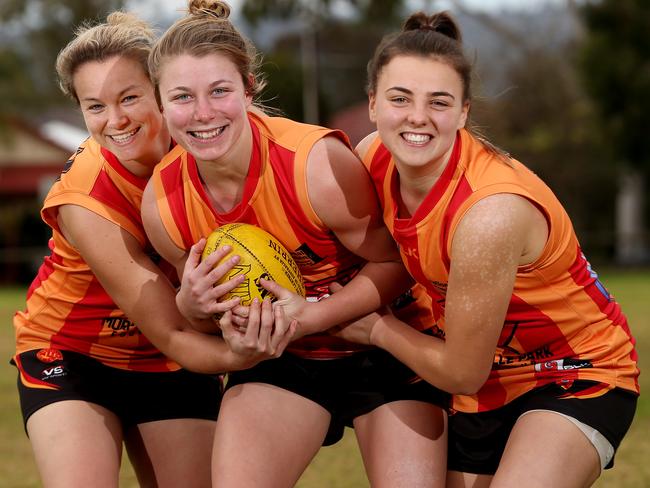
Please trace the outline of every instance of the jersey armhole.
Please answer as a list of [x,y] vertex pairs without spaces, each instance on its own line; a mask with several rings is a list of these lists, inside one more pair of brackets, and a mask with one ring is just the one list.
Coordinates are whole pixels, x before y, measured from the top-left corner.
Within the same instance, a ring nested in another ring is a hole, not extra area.
[[349,140],[342,131],[326,129],[322,128],[309,133],[299,143],[295,153],[294,170],[294,176],[296,192],[298,198],[303,212],[309,221],[313,223],[316,228],[325,232],[329,230],[318,216],[313,208],[308,194],[307,175],[307,160],[310,152],[315,143],[321,139],[328,136],[336,136],[350,148]]
[[533,198],[532,195],[519,186],[510,184],[503,184],[496,186],[487,186],[472,194],[460,207],[451,220],[447,228],[442,231],[446,233],[446,241],[444,244],[444,257],[447,263],[450,262],[451,245],[457,228],[461,220],[473,206],[479,201],[489,196],[502,193],[507,193],[517,195],[526,199],[540,211],[544,217],[547,223],[549,236],[542,252],[538,258],[531,263],[519,266],[518,271],[523,272],[528,271],[547,261],[552,252],[550,246],[552,230],[550,213],[541,203]]

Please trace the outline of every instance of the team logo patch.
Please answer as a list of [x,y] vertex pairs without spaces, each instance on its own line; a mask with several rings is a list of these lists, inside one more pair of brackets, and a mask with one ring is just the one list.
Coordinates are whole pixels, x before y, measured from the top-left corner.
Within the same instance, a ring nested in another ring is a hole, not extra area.
[[36,355],[37,359],[44,363],[51,363],[58,360],[62,360],[63,358],[62,352],[60,350],[52,348],[46,349],[40,349]]

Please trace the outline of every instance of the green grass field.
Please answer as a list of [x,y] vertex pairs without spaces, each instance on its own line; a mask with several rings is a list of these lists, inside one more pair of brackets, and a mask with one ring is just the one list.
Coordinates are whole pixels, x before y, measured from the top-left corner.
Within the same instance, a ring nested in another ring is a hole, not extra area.
[[[39,480],[28,441],[24,433],[20,416],[15,385],[16,377],[15,369],[7,363],[14,349],[12,319],[14,311],[23,307],[25,289],[6,288],[0,290],[0,365],[0,422],[0,485],[4,488],[29,488],[41,486]],[[595,486],[599,488],[644,488],[650,486],[650,432],[650,400],[642,394],[634,422],[616,457],[616,467],[606,472]],[[650,271],[624,271],[608,270],[603,276],[603,280],[625,310],[636,339],[642,373],[650,366]],[[360,488],[368,486],[352,431],[348,431],[344,439],[335,446],[322,449],[296,486],[300,488]],[[127,460],[122,471],[121,486],[127,488],[138,487]],[[650,388],[650,378],[642,374],[640,381],[643,394]]]

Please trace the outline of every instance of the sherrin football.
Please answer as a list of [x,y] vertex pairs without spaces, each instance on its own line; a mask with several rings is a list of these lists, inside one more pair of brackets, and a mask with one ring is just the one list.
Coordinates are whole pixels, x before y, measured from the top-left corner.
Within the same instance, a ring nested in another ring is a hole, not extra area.
[[305,297],[305,289],[302,276],[298,267],[291,255],[281,243],[271,234],[256,226],[243,223],[231,223],[219,227],[209,235],[202,255],[202,259],[226,245],[231,246],[232,250],[229,256],[234,254],[240,256],[240,261],[215,284],[223,283],[241,274],[246,276],[245,280],[238,286],[230,292],[221,298],[225,300],[239,296],[241,305],[249,305],[255,297],[261,301],[265,298],[276,299],[273,295],[261,286],[259,279],[263,278],[277,282],[283,287]]

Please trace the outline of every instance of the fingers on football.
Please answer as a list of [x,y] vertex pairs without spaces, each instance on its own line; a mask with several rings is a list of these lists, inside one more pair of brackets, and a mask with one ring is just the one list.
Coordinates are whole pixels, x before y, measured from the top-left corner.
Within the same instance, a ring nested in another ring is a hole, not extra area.
[[[227,311],[231,311],[234,308],[239,304],[240,298],[236,296],[224,301],[217,302],[213,302],[212,307],[211,314],[219,314]],[[236,319],[236,316],[233,316],[232,320],[236,325],[240,325]]]
[[240,285],[245,279],[245,275],[238,275],[233,278],[225,282],[220,284],[214,285],[215,281],[214,279],[209,277],[209,282],[210,288],[211,298],[217,300],[233,290]]
[[213,276],[215,276],[215,281],[220,278],[239,261],[240,257],[239,255],[235,255],[227,256],[232,250],[231,246],[227,245],[217,249],[206,257],[203,260],[201,264],[205,269],[206,275],[210,271]]
[[247,320],[249,316],[250,312],[250,310],[248,306],[239,304],[232,309],[232,311],[235,317],[238,317]]
[[254,298],[249,307],[248,323],[246,327],[246,337],[247,343],[251,346],[259,341],[259,336],[260,326],[261,306],[258,298]]
[[274,316],[273,307],[269,299],[264,299],[261,305],[260,321],[259,336],[259,341],[262,346],[267,346],[269,345],[271,333],[273,329],[274,321]]
[[264,278],[260,279],[260,283],[263,287],[274,295],[279,300],[287,299],[291,297],[294,293],[291,291],[286,289],[274,281],[268,280]]
[[231,318],[232,320],[232,313],[229,311],[225,311],[219,319],[219,326],[222,331],[224,337],[231,335],[235,332],[235,328],[232,323]]
[[[293,334],[289,334],[289,330],[293,321],[288,321],[284,313],[284,310],[282,306],[273,306],[274,330],[271,339],[271,347],[273,352],[277,355],[281,354],[281,353]],[[287,343],[282,347],[283,342]]]
[[188,254],[185,266],[185,271],[193,269],[199,264],[204,247],[206,242],[205,238],[201,238],[201,239],[191,246],[190,251]]
[[285,332],[282,336],[278,336],[280,339],[274,350],[274,357],[279,357],[284,351],[297,331],[298,326],[298,322],[296,320],[292,320],[289,325]]

